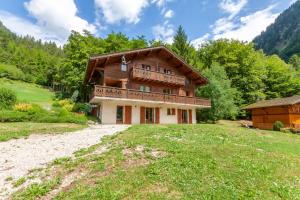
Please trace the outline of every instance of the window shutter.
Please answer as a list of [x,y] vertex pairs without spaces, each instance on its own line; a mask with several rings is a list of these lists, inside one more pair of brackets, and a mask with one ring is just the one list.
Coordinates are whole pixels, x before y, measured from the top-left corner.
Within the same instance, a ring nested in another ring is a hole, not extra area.
[[140,107],[140,123],[143,124],[145,123],[145,107]]

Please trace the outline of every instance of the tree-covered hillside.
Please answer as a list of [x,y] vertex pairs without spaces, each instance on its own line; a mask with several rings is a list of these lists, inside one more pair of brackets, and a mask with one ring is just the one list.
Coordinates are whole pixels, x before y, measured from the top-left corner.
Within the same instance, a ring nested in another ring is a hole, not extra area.
[[294,54],[300,54],[300,1],[298,0],[288,9],[281,14],[279,16],[276,20],[274,24],[270,25],[265,32],[264,32],[259,36],[254,39],[254,42],[257,49],[263,49],[266,54],[270,55],[277,54],[284,59],[287,60]]
[[55,75],[57,70],[61,63],[63,56],[63,52],[61,48],[58,48],[54,42],[44,43],[30,36],[22,37],[16,35],[9,30],[0,22],[0,63],[10,64],[17,67],[23,73],[22,80],[29,82],[34,82],[43,85],[51,85],[55,79]]

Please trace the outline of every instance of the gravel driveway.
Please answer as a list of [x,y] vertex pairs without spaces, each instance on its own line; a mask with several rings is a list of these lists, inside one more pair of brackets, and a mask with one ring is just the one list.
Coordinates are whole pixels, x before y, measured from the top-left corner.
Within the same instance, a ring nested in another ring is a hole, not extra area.
[[27,174],[31,169],[42,167],[47,163],[57,158],[68,156],[70,156],[77,150],[91,146],[100,142],[100,140],[103,136],[115,134],[116,132],[123,131],[129,127],[125,125],[96,125],[79,131],[64,134],[54,135],[32,135],[26,139],[25,138],[12,140],[5,142],[0,142],[0,199],[5,198],[11,192],[12,188],[11,184],[4,180],[8,177],[13,177],[15,180]]

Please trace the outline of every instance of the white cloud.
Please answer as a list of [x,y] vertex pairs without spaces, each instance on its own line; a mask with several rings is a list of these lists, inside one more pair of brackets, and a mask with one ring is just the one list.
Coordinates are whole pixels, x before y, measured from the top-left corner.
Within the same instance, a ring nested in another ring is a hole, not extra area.
[[172,0],[152,0],[151,3],[153,3],[157,5],[159,7],[163,7],[169,2],[174,1]]
[[213,26],[211,26],[213,34],[219,34],[224,32],[228,30],[232,30],[232,29],[236,28],[237,25],[232,22],[229,18],[220,18],[222,19],[218,19]]
[[140,21],[140,17],[144,8],[148,6],[149,4],[148,0],[95,0],[95,2],[96,6],[100,9],[104,17],[105,22],[109,24],[112,24],[120,22],[124,20],[125,22],[130,23],[136,24]]
[[233,18],[235,16],[245,7],[248,2],[248,0],[235,0],[237,1],[229,0],[221,0],[220,4],[219,5],[220,8],[225,12],[230,14],[230,17],[228,18]]
[[164,13],[164,17],[168,19],[173,17],[174,15],[174,11],[170,9]]
[[163,24],[165,25],[157,25],[152,28],[152,30],[156,40],[160,40],[170,44],[173,42],[173,36],[175,32],[174,30],[174,26],[167,22]]
[[263,10],[258,11],[247,16],[241,17],[239,23],[239,25],[234,25],[233,27],[229,27],[227,30],[223,29],[222,32],[217,33],[219,34],[214,35],[214,39],[225,38],[227,38],[232,39],[230,38],[246,41],[250,41],[252,40],[263,31],[265,30],[267,26],[274,22],[277,17],[280,13],[273,13],[272,10],[274,7],[274,5],[272,5],[267,8]]
[[201,48],[202,44],[206,42],[209,38],[211,35],[208,33],[206,33],[206,34],[199,38],[192,40],[191,43],[195,48]]
[[0,12],[0,19],[6,27],[16,34],[24,36],[29,35],[42,40],[45,41],[54,41],[58,43],[60,43],[59,38],[51,33],[46,31],[41,27],[37,25],[36,25],[29,21],[19,17],[7,12],[1,11]]
[[76,6],[74,0],[30,0],[29,2],[25,2],[24,5],[28,12],[33,17],[37,20],[37,26],[38,26],[45,31],[51,33],[57,37],[62,40],[66,40],[72,30],[80,32],[87,30],[93,33],[96,31],[96,27],[92,24],[90,24],[85,20],[77,16],[78,11]]

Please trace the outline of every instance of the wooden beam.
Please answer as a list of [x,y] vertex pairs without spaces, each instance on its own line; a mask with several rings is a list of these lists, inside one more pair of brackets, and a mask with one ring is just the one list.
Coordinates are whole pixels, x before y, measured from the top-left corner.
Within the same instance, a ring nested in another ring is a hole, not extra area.
[[92,70],[89,78],[88,81],[89,83],[91,81],[93,74],[95,70],[95,66],[96,67],[98,63],[98,59],[95,61],[93,62],[95,62],[92,68]]

